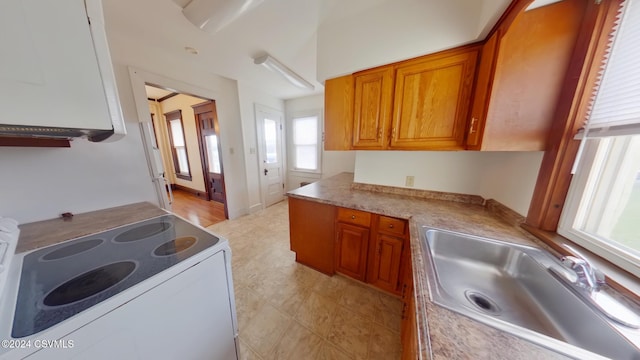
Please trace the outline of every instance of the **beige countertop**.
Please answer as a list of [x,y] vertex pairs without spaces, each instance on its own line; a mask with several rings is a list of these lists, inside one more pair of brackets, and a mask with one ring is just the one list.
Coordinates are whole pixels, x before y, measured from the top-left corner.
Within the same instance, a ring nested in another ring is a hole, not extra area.
[[16,250],[17,253],[23,252],[83,236],[163,215],[168,213],[152,204],[142,202],[112,208],[79,214],[67,219],[59,218],[20,225],[20,235]]
[[478,196],[459,195],[381,187],[353,183],[353,173],[343,173],[289,192],[288,196],[400,218],[409,219],[411,231],[411,245],[419,342],[421,359],[562,359],[566,357],[509,334],[480,323],[431,303],[425,270],[422,248],[419,241],[419,226],[428,226],[529,245],[545,246],[514,223],[517,216],[497,203],[489,201],[487,205]]

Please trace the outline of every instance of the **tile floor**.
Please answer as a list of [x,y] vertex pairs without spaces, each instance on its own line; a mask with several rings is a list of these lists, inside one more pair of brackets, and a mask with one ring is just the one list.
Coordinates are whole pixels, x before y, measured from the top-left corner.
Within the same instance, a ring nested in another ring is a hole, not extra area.
[[234,220],[221,222],[207,228],[227,238],[232,249],[232,261],[236,304],[240,333],[241,359],[382,359],[386,360],[399,359],[401,350],[400,340],[401,300],[339,275],[329,277],[295,262],[295,254],[289,250],[288,206],[286,200],[263,211]]

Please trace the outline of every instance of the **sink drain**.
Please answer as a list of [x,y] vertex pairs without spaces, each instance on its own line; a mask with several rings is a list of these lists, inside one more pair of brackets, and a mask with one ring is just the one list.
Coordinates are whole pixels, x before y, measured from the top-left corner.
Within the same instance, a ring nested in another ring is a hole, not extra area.
[[499,306],[495,302],[485,295],[471,290],[465,291],[465,295],[468,301],[478,309],[484,312],[492,315],[496,315],[500,314],[501,310]]

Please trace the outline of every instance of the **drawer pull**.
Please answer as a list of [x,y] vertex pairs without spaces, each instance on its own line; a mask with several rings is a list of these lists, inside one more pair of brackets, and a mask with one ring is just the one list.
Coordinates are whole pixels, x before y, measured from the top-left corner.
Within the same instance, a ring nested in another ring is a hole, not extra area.
[[389,228],[392,228],[390,229],[394,228],[393,224],[389,224]]
[[353,215],[352,214],[351,219],[355,219],[356,217],[357,216]]

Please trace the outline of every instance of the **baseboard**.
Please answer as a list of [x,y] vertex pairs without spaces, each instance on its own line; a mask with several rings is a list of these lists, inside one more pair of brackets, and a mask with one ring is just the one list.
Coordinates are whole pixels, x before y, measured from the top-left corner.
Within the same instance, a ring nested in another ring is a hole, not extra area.
[[206,191],[203,191],[194,189],[177,184],[171,184],[171,188],[174,190],[178,190],[183,191],[189,193],[194,196],[204,200],[208,200]]
[[263,207],[262,203],[257,203],[259,204],[255,204],[251,206],[250,205],[249,212],[251,214],[255,213],[263,209]]

